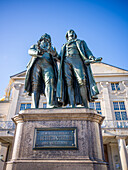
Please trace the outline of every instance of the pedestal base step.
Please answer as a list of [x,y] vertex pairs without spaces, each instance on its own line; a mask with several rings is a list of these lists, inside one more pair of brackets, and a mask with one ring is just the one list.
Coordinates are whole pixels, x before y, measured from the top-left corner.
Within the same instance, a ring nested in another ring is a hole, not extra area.
[[6,170],[14,169],[17,170],[30,170],[28,169],[35,170],[108,170],[108,166],[107,166],[106,162],[100,162],[88,160],[16,160],[18,161],[13,161],[7,162],[7,165]]

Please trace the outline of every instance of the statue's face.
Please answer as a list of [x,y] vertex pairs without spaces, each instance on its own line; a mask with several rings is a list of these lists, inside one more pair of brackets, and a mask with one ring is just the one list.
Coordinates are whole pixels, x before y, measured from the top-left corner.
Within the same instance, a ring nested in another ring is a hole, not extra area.
[[69,30],[68,33],[68,41],[74,39],[75,39],[76,35],[74,31],[73,30]]
[[40,44],[40,48],[46,50],[48,50],[49,46],[49,41],[48,43],[47,39],[44,38],[44,40],[43,38]]

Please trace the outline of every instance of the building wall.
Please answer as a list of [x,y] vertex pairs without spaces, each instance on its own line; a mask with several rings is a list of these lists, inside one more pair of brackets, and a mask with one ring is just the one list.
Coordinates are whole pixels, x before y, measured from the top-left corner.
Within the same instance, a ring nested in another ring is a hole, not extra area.
[[7,101],[1,101],[0,104],[0,121],[6,121],[9,109],[10,103]]

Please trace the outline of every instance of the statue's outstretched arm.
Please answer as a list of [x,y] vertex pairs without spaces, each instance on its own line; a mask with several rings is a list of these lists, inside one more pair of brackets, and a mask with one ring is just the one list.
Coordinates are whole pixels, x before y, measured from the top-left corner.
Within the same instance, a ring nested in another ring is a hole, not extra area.
[[97,58],[93,56],[92,52],[90,50],[85,42],[82,43],[84,43],[84,47],[86,54],[88,58],[89,59],[85,60],[85,64],[96,63],[97,62],[101,62],[102,58],[102,57]]
[[95,58],[90,50],[87,45],[85,41],[83,41],[83,44],[84,48],[87,58],[91,60],[95,60]]

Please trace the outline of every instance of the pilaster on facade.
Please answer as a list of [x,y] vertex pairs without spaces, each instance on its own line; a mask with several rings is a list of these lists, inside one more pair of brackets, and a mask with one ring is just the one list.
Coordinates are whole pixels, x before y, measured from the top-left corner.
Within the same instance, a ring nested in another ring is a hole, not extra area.
[[17,125],[16,129],[16,133],[13,149],[12,158],[13,160],[17,159],[17,158],[19,154],[19,148],[21,144],[20,140],[21,142],[20,138],[21,140],[22,135],[23,121],[23,119],[21,117],[15,116],[15,118],[13,118],[13,119]]
[[113,120],[112,110],[110,98],[109,93],[109,88],[108,90],[109,84],[109,82],[100,82],[100,85],[102,89],[101,91],[102,93],[102,101],[103,105],[104,115],[106,118],[106,120]]
[[12,90],[12,99],[10,104],[9,113],[7,119],[9,121],[10,121],[12,117],[16,114],[16,110],[19,96],[20,91],[22,84],[18,83],[15,83]]

